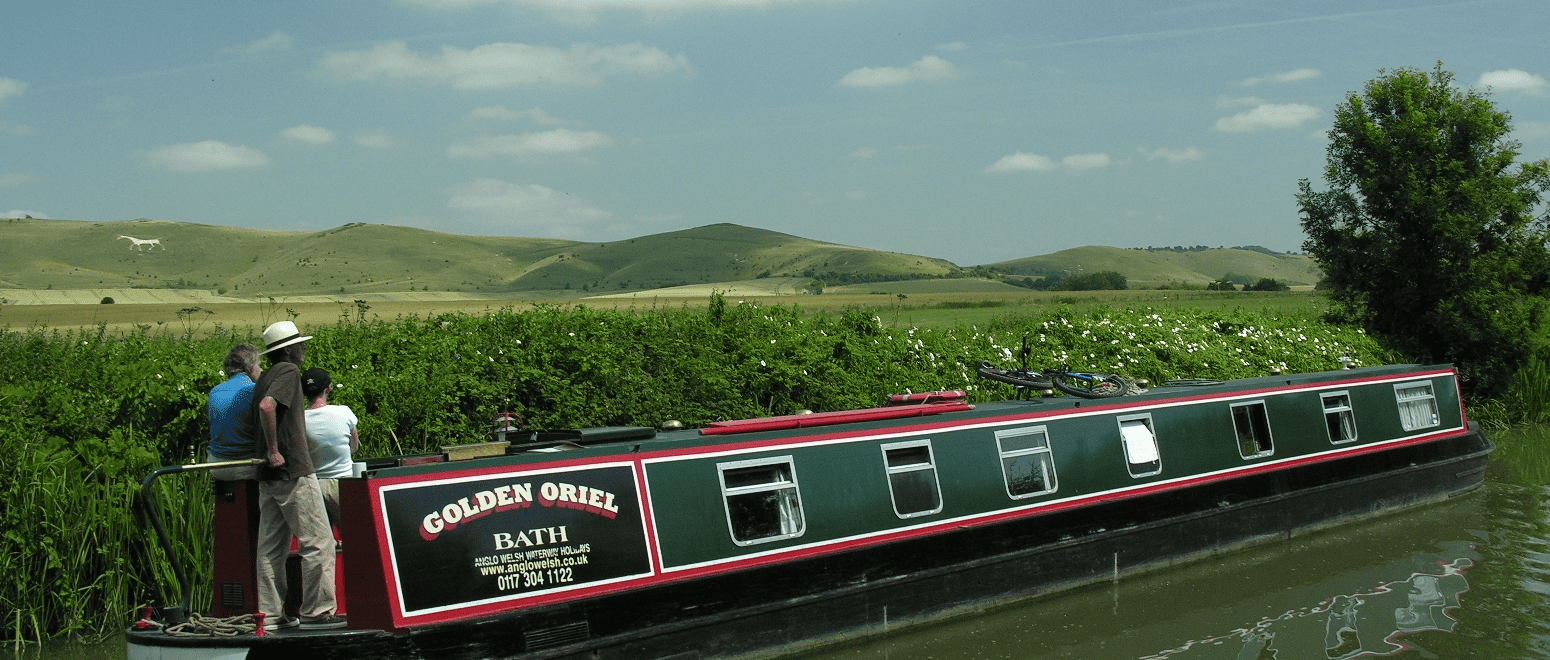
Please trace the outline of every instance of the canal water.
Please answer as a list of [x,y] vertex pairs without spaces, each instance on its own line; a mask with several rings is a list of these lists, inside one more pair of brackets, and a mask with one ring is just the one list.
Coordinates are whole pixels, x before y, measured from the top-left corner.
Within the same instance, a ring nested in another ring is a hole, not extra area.
[[[807,656],[801,660],[1034,660],[1058,658],[1164,660],[1326,660],[1371,657],[1414,659],[1550,658],[1550,425],[1490,434],[1497,443],[1483,488],[1452,500],[1111,583],[1042,598]],[[69,643],[0,652],[0,658],[92,660],[124,657],[123,640],[117,638],[91,644]]]
[[807,656],[803,660],[1031,660],[1054,659],[1281,660],[1369,658],[1434,659],[1550,658],[1550,425],[1489,434],[1497,443],[1482,489],[1447,501],[1112,583],[1038,599],[869,642]]

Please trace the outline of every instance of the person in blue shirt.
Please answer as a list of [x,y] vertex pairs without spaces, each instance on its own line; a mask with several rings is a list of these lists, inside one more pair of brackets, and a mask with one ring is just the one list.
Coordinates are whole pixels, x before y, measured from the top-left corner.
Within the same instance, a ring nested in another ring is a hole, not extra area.
[[[224,360],[224,370],[229,379],[211,390],[207,406],[211,427],[211,439],[208,448],[206,462],[218,462],[259,457],[256,449],[254,429],[244,428],[239,414],[249,407],[255,384],[261,372],[257,349],[251,344],[240,344],[231,349]],[[212,476],[217,479],[231,481],[256,479],[256,466],[212,470]]]

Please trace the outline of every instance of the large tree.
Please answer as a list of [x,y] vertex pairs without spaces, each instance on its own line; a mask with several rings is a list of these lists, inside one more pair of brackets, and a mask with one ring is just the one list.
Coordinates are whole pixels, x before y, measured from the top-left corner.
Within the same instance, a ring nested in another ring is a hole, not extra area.
[[1550,274],[1543,196],[1550,188],[1550,164],[1545,160],[1517,163],[1519,143],[1510,139],[1511,117],[1477,89],[1459,89],[1440,64],[1431,72],[1408,68],[1382,72],[1337,107],[1327,150],[1326,191],[1315,192],[1306,179],[1300,180],[1297,200],[1307,240],[1304,246],[1323,268],[1336,307],[1413,360],[1458,364],[1464,385],[1472,395],[1493,396],[1503,392],[1512,373],[1537,353],[1544,357]]

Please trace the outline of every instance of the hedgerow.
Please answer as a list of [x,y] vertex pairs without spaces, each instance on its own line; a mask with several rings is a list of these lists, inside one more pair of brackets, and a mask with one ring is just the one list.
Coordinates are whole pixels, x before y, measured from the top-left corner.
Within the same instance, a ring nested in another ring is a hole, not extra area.
[[[1390,357],[1360,330],[1323,323],[1313,314],[1280,318],[1242,311],[1111,309],[1080,315],[1063,308],[997,320],[986,327],[918,328],[892,326],[870,309],[806,316],[798,308],[729,303],[717,295],[707,308],[621,313],[577,306],[352,322],[309,328],[308,366],[322,366],[334,373],[336,403],[352,406],[359,417],[363,457],[434,452],[441,446],[486,440],[495,412],[518,412],[532,429],[661,424],[672,418],[692,427],[719,420],[876,406],[886,394],[963,388],[974,402],[1010,397],[1012,389],[974,376],[978,360],[1012,365],[1026,335],[1033,365],[1114,372],[1136,379],[1217,378],[1330,370],[1345,356],[1355,365],[1380,364]],[[219,369],[226,350],[242,340],[258,344],[255,328],[190,339],[140,332],[118,335],[96,331],[15,330],[0,335],[0,479],[0,573],[13,577],[0,585],[0,637],[23,640],[112,631],[143,602],[177,598],[151,586],[172,583],[159,548],[135,523],[134,502],[142,477],[159,465],[201,459],[209,427],[204,408],[208,391],[225,378]],[[211,508],[205,476],[179,475],[160,480],[156,497],[195,586],[194,610],[208,609]]]

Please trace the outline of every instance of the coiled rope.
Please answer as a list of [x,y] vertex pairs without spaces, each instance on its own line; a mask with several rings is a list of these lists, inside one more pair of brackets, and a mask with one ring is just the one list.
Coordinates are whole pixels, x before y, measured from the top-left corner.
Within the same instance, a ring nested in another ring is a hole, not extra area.
[[191,615],[188,622],[173,625],[165,628],[163,632],[169,635],[184,637],[228,637],[255,633],[257,625],[254,614],[246,614],[223,618],[206,616],[195,613]]

